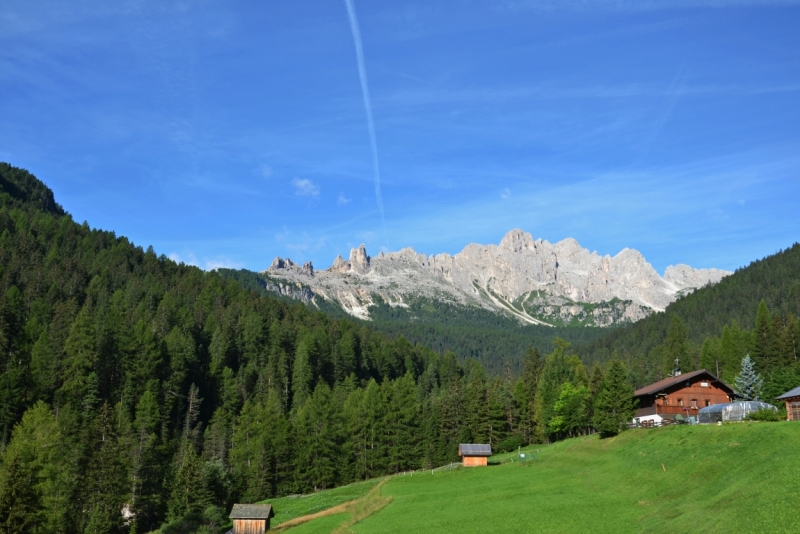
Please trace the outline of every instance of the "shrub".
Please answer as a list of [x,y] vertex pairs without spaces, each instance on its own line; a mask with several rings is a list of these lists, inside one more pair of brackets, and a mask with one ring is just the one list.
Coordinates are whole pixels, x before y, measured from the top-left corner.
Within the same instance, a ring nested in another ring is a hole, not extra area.
[[777,411],[769,409],[763,409],[754,412],[745,417],[747,419],[752,421],[775,422],[782,421],[786,420],[786,412],[779,410]]

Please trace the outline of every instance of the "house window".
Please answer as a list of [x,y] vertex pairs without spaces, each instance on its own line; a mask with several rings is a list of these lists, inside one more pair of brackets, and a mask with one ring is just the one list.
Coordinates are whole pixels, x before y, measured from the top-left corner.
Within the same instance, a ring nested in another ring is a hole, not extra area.
[[707,407],[711,405],[711,404],[710,400],[706,399],[705,402],[705,406]]
[[700,383],[701,387],[709,387],[709,383],[707,382],[702,382]]
[[678,405],[682,407],[683,405],[683,399],[679,398],[678,401]]
[[691,403],[691,407],[694,409],[698,408],[697,407],[697,399],[692,399]]
[[664,397],[663,400],[663,405],[665,406],[669,406],[669,401],[668,397]]

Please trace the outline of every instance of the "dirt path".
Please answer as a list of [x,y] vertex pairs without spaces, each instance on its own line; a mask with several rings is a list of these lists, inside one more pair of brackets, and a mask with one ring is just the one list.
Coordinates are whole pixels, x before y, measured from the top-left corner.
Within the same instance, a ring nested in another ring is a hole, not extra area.
[[[370,506],[366,507],[371,512],[369,515],[376,512],[391,501],[391,498],[380,498],[380,488],[390,479],[387,476],[366,494],[358,499],[343,503],[322,511],[295,518],[269,529],[274,532],[282,532],[291,528],[319,518],[337,514],[347,512],[356,506],[371,500],[385,500],[381,507]],[[357,521],[362,520],[367,517],[358,517]]]

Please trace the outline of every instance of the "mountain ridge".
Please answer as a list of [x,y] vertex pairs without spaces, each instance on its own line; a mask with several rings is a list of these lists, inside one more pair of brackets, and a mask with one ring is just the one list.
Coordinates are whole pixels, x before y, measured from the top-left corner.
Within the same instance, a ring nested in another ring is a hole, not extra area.
[[633,322],[655,311],[662,311],[677,298],[700,287],[718,282],[731,272],[718,269],[696,269],[684,264],[669,266],[662,277],[636,249],[625,248],[614,256],[603,256],[584,248],[572,237],[552,244],[520,229],[512,229],[495,245],[468,244],[460,253],[431,255],[417,252],[411,247],[370,257],[364,245],[350,250],[349,261],[337,255],[330,268],[318,272],[309,261],[302,266],[278,256],[262,274],[271,278],[308,287],[314,294],[337,304],[349,315],[368,320],[377,296],[391,306],[407,307],[406,300],[420,297],[437,299],[460,306],[476,306],[514,317],[524,323],[546,325],[577,323],[604,326]]

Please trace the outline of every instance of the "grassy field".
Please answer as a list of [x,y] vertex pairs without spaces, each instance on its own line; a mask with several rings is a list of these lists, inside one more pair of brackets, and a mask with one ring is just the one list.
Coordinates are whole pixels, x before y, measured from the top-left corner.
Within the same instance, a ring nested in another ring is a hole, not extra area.
[[[493,458],[503,465],[395,477],[380,490],[393,500],[385,508],[346,530],[360,534],[423,532],[452,533],[519,532],[727,532],[800,532],[800,517],[795,508],[800,489],[800,423],[743,423],[718,426],[687,426],[628,431],[615,438],[602,440],[595,436],[573,439],[540,448],[537,461],[526,464],[508,462],[517,455]],[[287,531],[308,534],[330,532],[350,517],[346,513],[317,520]]]
[[[271,522],[272,527],[301,516],[316,513],[359,498],[363,496],[381,480],[379,478],[366,481],[352,484],[338,488],[307,495],[295,495],[264,501],[262,502],[272,504],[276,515]],[[300,532],[299,526],[291,532]]]

